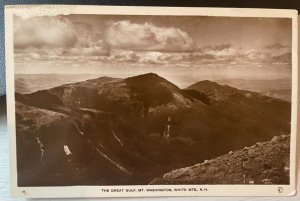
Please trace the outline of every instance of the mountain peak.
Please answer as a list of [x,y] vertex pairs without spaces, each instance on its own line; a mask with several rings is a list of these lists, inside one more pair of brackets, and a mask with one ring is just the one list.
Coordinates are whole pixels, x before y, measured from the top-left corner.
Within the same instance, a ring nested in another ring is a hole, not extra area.
[[227,85],[221,85],[216,82],[211,81],[207,80],[202,80],[204,81],[200,81],[186,88],[188,90],[194,90],[198,92],[203,93],[209,96],[209,98],[216,101],[221,100],[223,100],[230,96],[234,94],[243,94],[243,91],[237,89],[229,86]]
[[142,74],[139,76],[146,76],[159,77],[158,74],[151,72],[149,73]]
[[235,88],[231,87],[227,85],[222,85],[217,83],[209,80],[202,80],[204,81],[195,82],[197,83],[193,84],[186,89],[190,89],[201,90],[207,91],[207,90],[211,91],[226,92],[234,92],[239,91]]
[[143,74],[127,78],[128,80],[133,79],[149,80],[158,80],[160,79],[161,80],[165,78],[160,77],[158,74],[150,72],[150,73]]
[[226,85],[221,85],[216,82],[215,82],[208,80],[203,80],[198,82],[197,82],[189,87],[194,86],[204,86],[202,87],[206,86],[206,87],[210,86],[214,86],[215,88],[215,86],[222,87]]
[[150,72],[150,73],[143,74],[131,77],[126,78],[125,81],[130,85],[134,84],[135,85],[146,85],[149,87],[154,87],[154,85],[160,85],[161,87],[161,84],[169,86],[169,88],[178,89],[179,89],[178,87],[164,78],[155,73]]

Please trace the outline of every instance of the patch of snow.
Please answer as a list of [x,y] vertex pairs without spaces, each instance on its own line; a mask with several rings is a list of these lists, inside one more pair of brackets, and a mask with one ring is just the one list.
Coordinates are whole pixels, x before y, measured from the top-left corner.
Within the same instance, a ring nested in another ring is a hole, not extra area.
[[103,90],[102,88],[97,94],[100,95],[102,94]]
[[124,146],[123,142],[118,138],[114,131],[112,131],[114,138],[118,141],[121,146]]
[[44,146],[40,140],[39,137],[36,137],[38,143],[40,148],[41,153],[40,158],[41,162],[44,163],[43,159],[44,151],[45,151],[43,147],[44,147]]
[[64,149],[65,153],[67,156],[72,154],[72,153],[67,145],[64,145]]
[[96,152],[110,162],[110,163],[121,171],[128,175],[132,175],[132,173],[125,168],[124,167],[113,160],[104,153],[96,146],[94,145],[92,141],[86,138],[87,142],[96,150]]
[[122,166],[110,158],[105,154],[102,152],[97,148],[95,148],[98,154],[99,154],[106,159],[112,164],[116,167],[123,172],[124,172],[128,175],[132,175],[132,173]]
[[78,126],[74,120],[74,124],[77,130],[80,135],[84,135],[84,132],[80,131],[79,127]]
[[167,125],[167,131],[169,134],[170,129],[170,125]]

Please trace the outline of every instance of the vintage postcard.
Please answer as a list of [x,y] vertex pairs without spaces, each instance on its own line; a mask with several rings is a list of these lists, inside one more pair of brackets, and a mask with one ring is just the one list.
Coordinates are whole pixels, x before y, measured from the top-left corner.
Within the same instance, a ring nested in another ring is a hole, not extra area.
[[295,171],[297,103],[297,12],[293,10],[253,9],[141,7],[32,5],[28,6],[9,6],[5,8],[8,122],[10,143],[11,192],[14,197],[133,197],[163,196],[290,196],[295,194]]

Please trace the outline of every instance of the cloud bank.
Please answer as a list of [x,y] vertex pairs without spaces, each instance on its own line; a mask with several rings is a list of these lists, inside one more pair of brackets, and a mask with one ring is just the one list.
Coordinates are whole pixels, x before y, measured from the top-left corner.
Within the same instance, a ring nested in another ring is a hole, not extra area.
[[74,23],[63,16],[52,17],[36,17],[25,20],[19,17],[15,17],[14,22],[14,47],[16,52],[19,53],[33,52],[41,56],[54,55],[60,56],[67,55],[87,55],[85,56],[105,55],[109,55],[109,47],[92,29],[88,24],[78,23]]
[[17,64],[30,64],[30,62],[47,62],[68,64],[83,63],[87,65],[110,63],[137,65],[166,66],[170,67],[179,65],[187,67],[205,64],[222,64],[226,65],[250,63],[255,64],[291,64],[291,50],[290,46],[278,43],[273,43],[263,47],[259,47],[255,49],[246,49],[242,47],[238,47],[228,43],[213,45],[205,45],[197,44],[194,37],[182,28],[167,26],[160,26],[147,22],[139,23],[126,20],[107,21],[106,25],[102,27],[100,32],[96,25],[83,22],[75,22],[64,16],[59,16],[51,17],[34,17],[27,19],[23,19],[19,17],[15,17],[14,22],[14,36],[15,58]]
[[77,40],[76,34],[72,23],[64,18],[58,17],[52,18],[54,17],[44,17],[34,18],[27,20],[23,20],[20,18],[15,17],[14,24],[14,44],[15,48],[19,49],[32,48],[42,48],[46,47],[53,48],[68,48],[72,46]]
[[186,51],[190,51],[194,50],[194,41],[187,33],[183,31],[178,28],[168,27],[158,27],[150,23],[139,24],[128,21],[119,21],[111,24],[108,29],[105,35],[106,40],[113,48],[133,50],[152,51],[178,52]]

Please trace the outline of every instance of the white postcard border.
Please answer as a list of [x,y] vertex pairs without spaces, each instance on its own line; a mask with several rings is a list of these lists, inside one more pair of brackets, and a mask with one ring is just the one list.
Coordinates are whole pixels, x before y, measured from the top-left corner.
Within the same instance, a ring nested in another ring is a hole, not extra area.
[[[139,7],[101,6],[47,5],[21,5],[17,6],[5,6],[5,40],[6,62],[7,98],[7,115],[9,140],[10,172],[11,195],[14,197],[35,198],[83,197],[131,197],[176,196],[290,196],[295,195],[296,173],[296,145],[297,123],[298,77],[298,36],[297,11],[293,10],[262,9],[214,8],[199,8],[159,7]],[[88,14],[121,15],[169,15],[192,16],[211,16],[244,17],[259,17],[292,18],[292,24],[292,102],[291,137],[290,160],[290,185],[148,185],[126,186],[76,186],[54,187],[17,187],[16,147],[15,105],[14,88],[14,60],[13,37],[13,15],[15,14],[27,18],[33,16],[68,14]],[[167,189],[182,188],[183,186],[188,189],[195,188],[199,191],[161,192],[147,192],[147,189]],[[136,189],[136,192],[125,192],[131,189]],[[284,192],[278,192],[278,188],[282,188]],[[111,192],[115,191],[123,189],[123,192]]]

